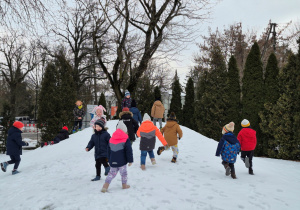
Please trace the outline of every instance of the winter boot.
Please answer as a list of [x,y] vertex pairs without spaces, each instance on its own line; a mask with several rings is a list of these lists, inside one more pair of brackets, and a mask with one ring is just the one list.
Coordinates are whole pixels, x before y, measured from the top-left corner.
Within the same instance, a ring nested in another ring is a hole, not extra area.
[[41,144],[41,148],[43,148],[43,147],[48,145],[48,142],[45,142]]
[[171,161],[172,163],[176,163],[176,157],[173,157]]
[[103,188],[101,190],[102,194],[103,193],[107,192],[109,185],[108,183],[104,183]]
[[130,188],[130,185],[124,184],[122,184],[122,189],[126,189]]
[[237,179],[235,172],[231,172],[231,176],[233,179]]
[[250,175],[254,175],[253,170],[252,168],[249,168],[249,173]]
[[246,168],[249,168],[250,166],[249,157],[246,157],[245,160],[245,164]]
[[146,170],[145,165],[141,165],[141,169],[144,170]]
[[101,177],[100,176],[96,176],[93,180],[92,178],[91,181],[96,181],[100,180]]
[[76,133],[76,130],[73,130],[72,132],[73,134]]
[[20,173],[19,171],[15,170],[13,170],[12,172],[12,176],[13,175]]
[[81,131],[81,129],[78,129],[78,131]]
[[108,167],[105,167],[105,174],[103,175],[107,176],[110,170],[110,169],[109,165]]
[[230,168],[228,163],[222,163],[222,164],[224,167],[226,172],[225,173],[226,176],[229,176],[231,173],[231,168]]
[[151,158],[151,162],[153,166],[154,164],[155,166],[156,162],[155,158]]
[[165,149],[163,146],[161,147],[159,147],[157,151],[157,154],[160,155]]
[[1,162],[1,168],[3,172],[6,172],[6,169],[9,164],[7,162],[3,162],[2,164]]

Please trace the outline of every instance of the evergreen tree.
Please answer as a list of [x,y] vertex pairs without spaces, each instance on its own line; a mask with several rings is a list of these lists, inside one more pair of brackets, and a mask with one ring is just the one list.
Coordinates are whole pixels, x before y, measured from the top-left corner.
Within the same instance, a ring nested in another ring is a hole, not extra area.
[[161,98],[161,91],[159,87],[157,85],[154,90],[154,97],[155,101],[157,99],[163,100]]
[[185,103],[183,107],[183,125],[191,129],[195,130],[196,126],[195,124],[194,113],[195,111],[194,107],[195,99],[194,82],[192,78],[190,77],[188,80],[186,87],[186,90]]
[[[108,109],[106,102],[106,99],[104,93],[102,92],[99,99],[98,105],[102,105],[107,111]],[[106,116],[108,120],[108,113],[106,112],[103,113],[106,115]]]
[[153,97],[154,99],[154,94],[152,90],[152,88],[150,84],[150,80],[146,75],[144,76],[143,76],[139,82],[135,95],[137,104],[137,107],[140,111],[142,115],[142,118],[145,113],[147,113],[150,117],[151,113],[151,109],[154,102]]
[[255,150],[256,155],[263,155],[263,140],[261,135],[261,131],[259,126],[260,120],[259,115],[258,117],[259,112],[263,110],[264,99],[263,80],[263,65],[261,60],[259,47],[257,43],[255,42],[252,47],[247,57],[244,72],[242,92],[243,96],[242,101],[243,110],[242,108],[242,118],[245,118],[249,120],[253,129],[257,131],[257,146]]
[[239,70],[237,66],[237,62],[234,56],[232,56],[229,60],[228,66],[228,70],[227,91],[226,90],[229,101],[228,106],[226,113],[226,119],[228,122],[233,121],[235,124],[235,128],[234,132],[236,135],[241,128],[241,123],[240,125],[241,119],[240,115],[241,109],[240,97],[241,91],[240,92],[239,74]]
[[228,123],[226,120],[226,114],[228,106],[228,98],[226,93],[227,81],[227,72],[225,60],[219,47],[215,47],[211,49],[210,60],[210,67],[209,72],[206,73],[205,80],[199,81],[203,84],[205,82],[204,86],[205,90],[202,95],[198,102],[196,107],[197,113],[195,117],[198,121],[198,129],[200,133],[206,136],[214,139],[219,140],[221,136],[221,131],[223,126]]
[[0,133],[0,152],[5,153],[6,149],[6,142],[9,128],[11,127],[14,121],[13,117],[12,116],[11,109],[9,103],[5,102],[4,101],[1,115],[3,118],[1,122],[1,124],[3,127],[3,128]]
[[[181,86],[179,80],[179,78],[172,83],[172,96],[169,110],[168,111],[168,115],[172,112],[174,112],[178,121],[182,121],[182,111],[181,94],[182,91]],[[175,76],[176,78],[176,75]]]
[[[262,138],[263,136],[263,153],[261,153],[265,156],[269,156],[270,154],[273,158],[274,156],[273,152],[274,150],[274,143],[271,141],[275,141],[274,137],[263,131],[265,126],[267,126],[267,122],[266,117],[270,114],[268,110],[269,109],[273,107],[276,103],[279,97],[279,85],[278,78],[279,70],[277,62],[277,59],[274,53],[273,53],[269,56],[268,60],[265,73],[264,88],[265,97],[264,98],[264,107],[263,111],[260,112],[259,115],[261,119],[260,128],[262,129],[263,133]],[[269,148],[269,144],[270,142],[270,146]]]

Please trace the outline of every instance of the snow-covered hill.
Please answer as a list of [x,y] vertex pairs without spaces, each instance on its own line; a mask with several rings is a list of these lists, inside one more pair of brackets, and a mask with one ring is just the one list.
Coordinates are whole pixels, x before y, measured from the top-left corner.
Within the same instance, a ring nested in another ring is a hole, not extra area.
[[[184,136],[179,143],[179,154],[177,164],[171,163],[172,151],[164,151],[160,157],[156,155],[157,165],[152,166],[148,158],[146,163],[147,171],[142,171],[139,166],[140,160],[139,139],[133,144],[134,164],[128,168],[128,177],[131,188],[127,190],[121,190],[121,178],[118,174],[110,186],[109,192],[104,194],[100,192],[105,179],[103,174],[100,181],[93,182],[89,181],[95,176],[94,150],[88,152],[84,150],[93,132],[90,128],[70,136],[70,138],[56,145],[39,148],[24,154],[19,169],[22,173],[11,176],[12,164],[6,173],[0,171],[0,209],[25,209],[51,209],[64,210],[85,209],[89,210],[98,209],[128,209],[132,210],[139,209],[169,209],[174,210],[181,209],[249,209],[253,210],[268,209],[272,210],[295,209],[300,209],[299,195],[300,191],[300,163],[296,162],[261,158],[254,158],[254,176],[249,175],[242,161],[238,158],[236,165],[236,172],[238,179],[234,180],[230,177],[226,177],[220,158],[214,156],[217,146],[217,142],[182,126]],[[111,134],[115,131],[116,121],[108,121],[108,127]],[[0,162],[8,160],[8,156],[0,155]],[[162,145],[157,139],[156,148]]]

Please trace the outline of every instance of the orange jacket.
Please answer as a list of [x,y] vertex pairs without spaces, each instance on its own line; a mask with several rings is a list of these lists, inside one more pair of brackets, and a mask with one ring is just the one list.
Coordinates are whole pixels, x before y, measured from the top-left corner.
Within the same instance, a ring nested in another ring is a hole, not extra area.
[[155,147],[156,138],[154,137],[158,137],[158,138],[164,146],[168,144],[159,130],[153,123],[152,121],[147,120],[143,122],[142,123],[137,132],[137,136],[140,137],[141,137],[140,146],[140,150],[149,151],[154,149]]

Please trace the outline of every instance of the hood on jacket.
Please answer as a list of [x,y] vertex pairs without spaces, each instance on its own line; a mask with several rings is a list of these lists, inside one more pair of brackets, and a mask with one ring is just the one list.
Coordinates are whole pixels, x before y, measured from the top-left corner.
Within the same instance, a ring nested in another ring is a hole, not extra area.
[[122,116],[126,114],[130,114],[131,116],[132,117],[133,117],[133,113],[129,111],[124,111],[119,113],[119,118],[123,117]]
[[127,134],[123,131],[121,129],[117,129],[113,134],[110,140],[110,142],[114,142],[125,141],[129,138]]
[[153,123],[152,121],[146,120],[145,122],[144,120],[139,129],[141,132],[145,132],[147,133],[157,129],[157,128]]
[[170,128],[174,126],[179,123],[177,123],[177,120],[172,119],[168,119],[166,125],[165,126],[169,128]]
[[158,106],[163,106],[162,102],[158,100],[156,101],[155,101],[153,105]]

